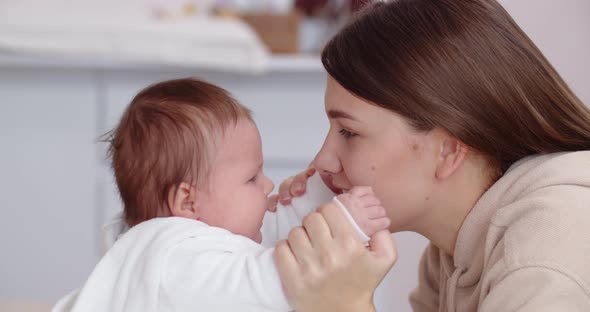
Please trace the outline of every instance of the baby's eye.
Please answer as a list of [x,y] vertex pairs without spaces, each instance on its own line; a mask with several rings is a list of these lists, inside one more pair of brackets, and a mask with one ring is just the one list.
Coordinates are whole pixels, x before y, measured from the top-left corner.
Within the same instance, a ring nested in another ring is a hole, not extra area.
[[247,181],[249,182],[253,182],[251,183],[256,182],[258,175],[253,176],[250,180]]
[[349,131],[345,129],[341,129],[339,132],[341,135],[348,139],[349,138],[356,136],[357,136],[357,134]]

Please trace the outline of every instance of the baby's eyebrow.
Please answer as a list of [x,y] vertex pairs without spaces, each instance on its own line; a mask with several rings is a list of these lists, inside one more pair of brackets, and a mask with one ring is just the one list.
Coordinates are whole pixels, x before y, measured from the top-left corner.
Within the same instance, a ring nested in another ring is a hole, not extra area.
[[261,170],[263,166],[263,164],[261,161],[260,163],[258,166],[257,165],[255,170],[253,170],[254,172],[255,173]]

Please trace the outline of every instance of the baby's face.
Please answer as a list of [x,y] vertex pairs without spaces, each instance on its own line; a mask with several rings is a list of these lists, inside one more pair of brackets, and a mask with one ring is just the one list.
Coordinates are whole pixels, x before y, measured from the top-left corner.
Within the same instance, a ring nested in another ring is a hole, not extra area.
[[224,136],[218,143],[217,152],[209,177],[209,189],[200,195],[204,197],[199,199],[200,205],[199,219],[209,225],[224,228],[234,233],[249,237],[260,244],[262,238],[260,232],[263,217],[268,205],[268,196],[274,188],[273,182],[264,175],[262,167],[263,163],[261,140],[257,127],[253,122],[242,118],[235,127],[228,128]]

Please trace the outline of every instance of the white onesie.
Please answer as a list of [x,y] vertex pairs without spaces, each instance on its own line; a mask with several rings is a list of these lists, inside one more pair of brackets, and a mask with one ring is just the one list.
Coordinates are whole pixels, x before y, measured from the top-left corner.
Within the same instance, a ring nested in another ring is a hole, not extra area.
[[[204,223],[186,218],[168,217],[154,219],[140,223],[119,236],[97,265],[82,288],[71,293],[57,303],[53,311],[147,312],[166,311],[293,311],[285,297],[272,255],[274,249],[265,247],[246,237],[234,234],[224,229],[209,226]],[[317,174],[309,179],[306,195],[294,199],[290,206],[279,206],[276,213],[267,213],[262,230],[264,246],[274,246],[278,240],[285,239],[292,228],[299,225],[304,216],[335,197]],[[121,231],[126,230],[120,221],[109,226],[108,236],[113,236],[112,230]],[[362,231],[358,233],[366,241],[366,236]]]

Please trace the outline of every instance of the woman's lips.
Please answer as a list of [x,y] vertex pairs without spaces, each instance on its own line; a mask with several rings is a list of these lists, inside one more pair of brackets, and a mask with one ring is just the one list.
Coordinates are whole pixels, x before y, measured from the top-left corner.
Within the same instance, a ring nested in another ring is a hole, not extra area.
[[321,177],[323,181],[330,190],[337,194],[342,194],[342,193],[347,190],[338,187],[334,185],[332,176],[330,175],[321,175]]

